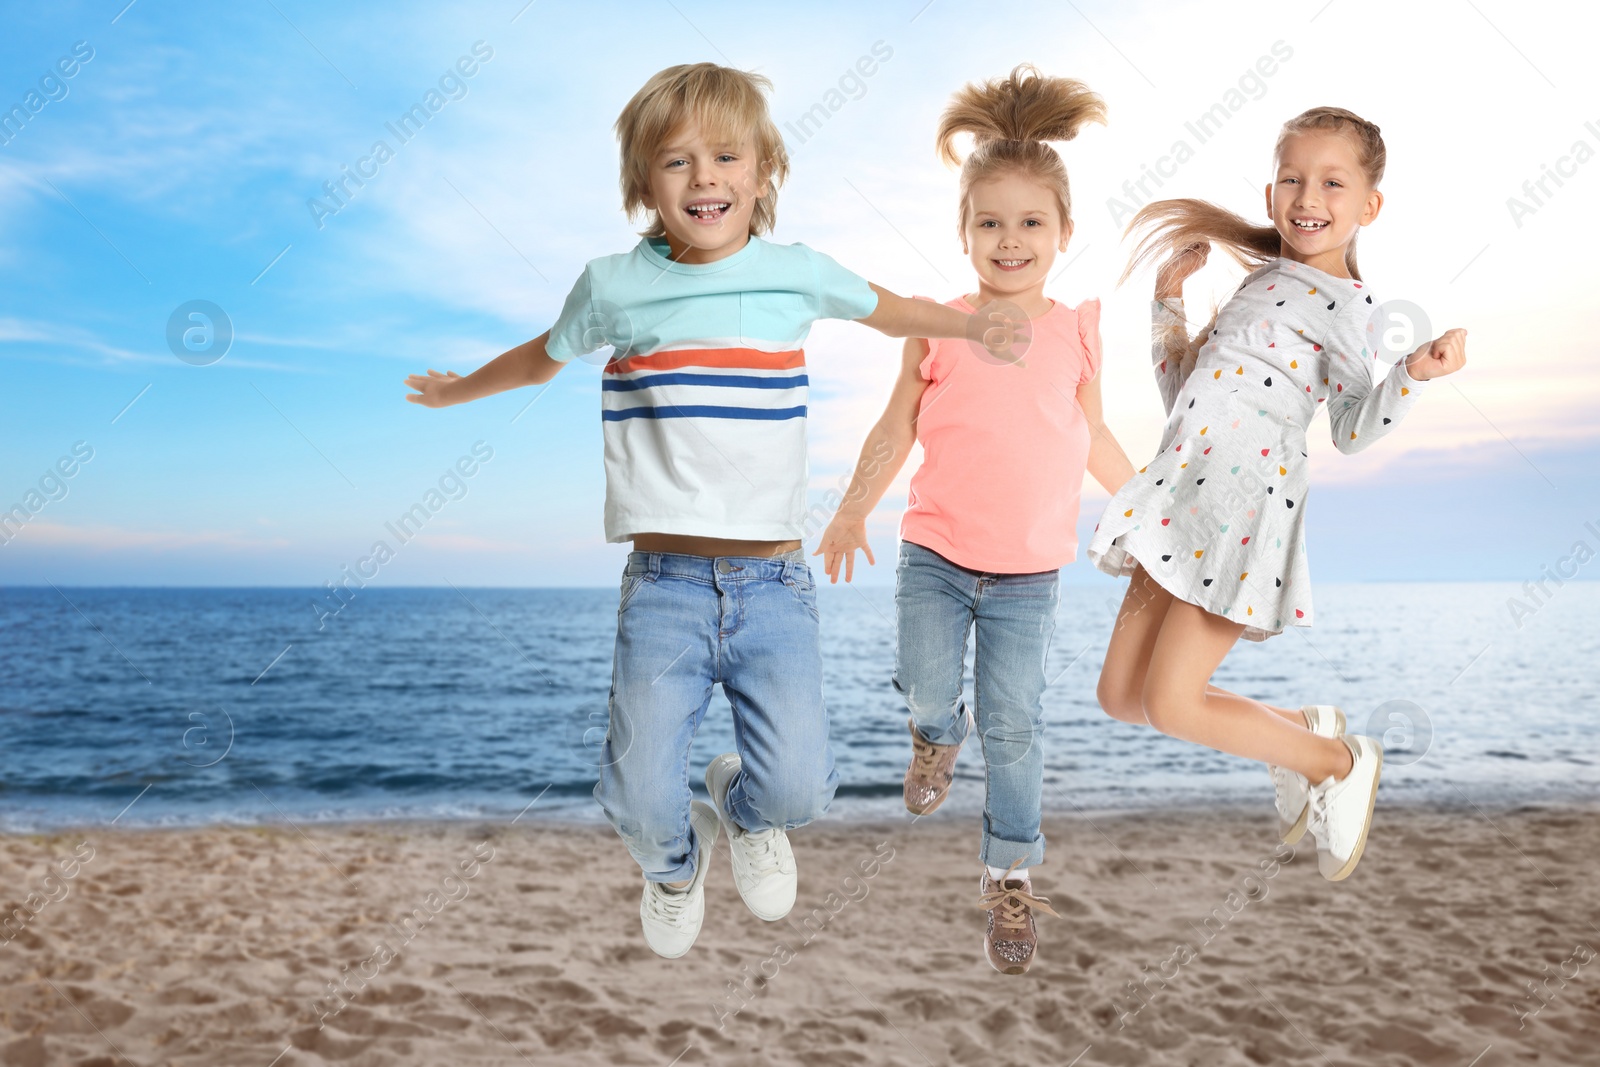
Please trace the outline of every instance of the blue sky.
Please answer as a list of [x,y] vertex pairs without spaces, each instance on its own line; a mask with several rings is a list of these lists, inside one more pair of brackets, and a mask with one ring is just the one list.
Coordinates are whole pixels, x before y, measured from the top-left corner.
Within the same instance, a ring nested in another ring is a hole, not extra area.
[[[429,366],[466,371],[545,329],[586,259],[630,248],[637,237],[620,210],[611,124],[626,99],[659,67],[707,58],[767,73],[780,128],[820,102],[843,102],[811,136],[789,140],[795,173],[781,195],[776,240],[807,242],[889,289],[949,298],[972,282],[954,234],[956,178],[931,153],[937,113],[962,81],[1002,74],[1021,61],[1082,79],[1107,98],[1111,121],[1062,149],[1074,182],[1076,233],[1050,291],[1058,299],[1104,298],[1107,418],[1137,464],[1154,450],[1163,417],[1146,361],[1148,277],[1114,288],[1124,254],[1116,200],[1181,139],[1195,150],[1159,190],[1257,213],[1277,125],[1310,105],[1339,103],[1380,123],[1390,146],[1384,215],[1361,237],[1363,271],[1381,295],[1417,304],[1435,326],[1470,329],[1467,372],[1435,386],[1399,432],[1358,457],[1335,454],[1318,422],[1308,540],[1319,579],[1532,578],[1600,521],[1600,383],[1592,337],[1600,99],[1584,36],[1539,9],[1493,1],[1412,12],[1394,5],[1108,4],[983,5],[955,3],[741,5],[732,17],[679,3],[330,5],[280,0],[211,5],[115,0],[11,8],[0,50],[0,108],[38,106],[0,144],[0,509],[41,488],[42,507],[0,550],[0,584],[307,584],[336,579],[478,444],[493,453],[381,572],[384,584],[612,585],[625,547],[604,545],[597,372],[576,364],[549,386],[438,412],[403,404],[403,376]],[[852,324],[825,323],[813,331],[812,485],[819,495],[845,475],[893,380],[898,344]],[[222,307],[236,334],[225,356],[205,366],[178,360],[165,338],[173,311],[196,299]],[[307,206],[383,139],[394,152],[334,215]],[[433,90],[439,110],[404,144],[386,127]],[[875,517],[880,560],[889,560],[905,477]],[[1230,98],[1239,103],[1219,133],[1200,144],[1185,124]],[[891,52],[870,78],[840,81],[876,45]],[[1263,78],[1249,73],[1281,41],[1293,55]],[[1092,482],[1083,496],[1086,533],[1106,498]],[[1220,267],[1201,279],[1220,297],[1236,275]]]

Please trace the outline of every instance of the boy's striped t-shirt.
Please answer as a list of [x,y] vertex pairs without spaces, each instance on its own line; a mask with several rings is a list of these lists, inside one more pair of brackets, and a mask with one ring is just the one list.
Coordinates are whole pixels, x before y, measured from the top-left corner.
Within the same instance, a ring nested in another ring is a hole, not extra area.
[[562,362],[609,346],[614,350],[602,371],[601,394],[607,487],[605,517],[606,540],[616,543],[647,532],[757,540],[799,539],[805,515],[807,378],[803,346],[813,322],[820,318],[862,319],[876,309],[877,297],[865,280],[803,244],[775,245],[752,235],[744,249],[710,264],[673,263],[662,238],[644,238],[632,252],[590,260],[568,297],[547,341],[547,355]]

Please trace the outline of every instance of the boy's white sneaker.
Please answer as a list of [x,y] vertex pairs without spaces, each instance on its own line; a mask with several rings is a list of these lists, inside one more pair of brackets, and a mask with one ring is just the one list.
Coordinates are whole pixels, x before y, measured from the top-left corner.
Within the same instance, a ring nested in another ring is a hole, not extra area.
[[704,887],[713,849],[719,830],[719,819],[714,809],[701,801],[692,801],[690,819],[697,837],[696,869],[689,886],[674,890],[662,883],[646,880],[640,910],[644,936],[651,949],[661,956],[669,959],[681,957],[691,948],[701,929],[704,913]]
[[1339,738],[1353,753],[1353,768],[1345,778],[1335,781],[1332,776],[1310,789],[1309,827],[1317,842],[1319,868],[1326,880],[1337,881],[1348,877],[1360,860],[1368,834],[1382,767],[1383,753],[1381,745],[1370,737],[1355,735]]
[[[1309,783],[1303,775],[1281,766],[1268,764],[1267,768],[1275,789],[1275,802],[1278,814],[1281,840],[1286,844],[1295,844],[1302,838],[1307,828],[1308,816]],[[1320,736],[1331,738],[1344,736],[1347,722],[1341,710],[1333,705],[1306,705],[1301,710],[1311,731]]]
[[792,909],[797,894],[797,867],[787,836],[781,828],[747,831],[734,821],[727,807],[727,794],[732,781],[742,767],[740,757],[732,752],[715,757],[706,771],[705,780],[714,807],[727,833],[733,876],[739,894],[752,913],[766,921],[782,920]]

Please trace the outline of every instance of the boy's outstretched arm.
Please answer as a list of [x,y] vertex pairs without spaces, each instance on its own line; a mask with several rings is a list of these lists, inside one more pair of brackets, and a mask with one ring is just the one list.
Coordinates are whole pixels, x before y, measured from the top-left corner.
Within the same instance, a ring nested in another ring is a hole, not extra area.
[[1001,315],[988,315],[981,308],[978,314],[969,314],[933,301],[901,297],[869,282],[879,300],[872,314],[856,320],[891,337],[930,338],[972,338],[998,355],[1008,356],[1014,328],[1015,324]]
[[854,550],[861,549],[870,564],[876,563],[866,539],[866,520],[904,464],[916,438],[915,425],[922,395],[929,382],[921,376],[921,364],[929,352],[925,340],[913,337],[905,342],[901,369],[885,411],[868,434],[845,497],[822,536],[814,555],[824,555],[824,570],[836,584],[842,559],[847,583],[853,579]]
[[433,408],[455,405],[524,386],[549,382],[566,364],[551,358],[546,352],[547,331],[538,337],[503,353],[465,377],[452,372],[442,373],[430,369],[426,375],[409,375],[404,383],[417,392],[405,395],[407,401]]

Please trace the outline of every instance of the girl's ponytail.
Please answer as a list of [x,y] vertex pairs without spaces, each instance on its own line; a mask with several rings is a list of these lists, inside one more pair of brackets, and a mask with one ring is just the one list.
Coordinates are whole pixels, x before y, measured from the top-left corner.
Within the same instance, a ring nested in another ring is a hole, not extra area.
[[1158,201],[1144,206],[1135,214],[1125,232],[1144,230],[1118,283],[1122,284],[1137,269],[1148,264],[1163,262],[1195,244],[1218,244],[1243,267],[1251,271],[1281,254],[1281,237],[1274,226],[1254,224],[1233,212],[1205,201],[1185,198]]
[[[963,230],[967,219],[969,194],[973,184],[1005,173],[1020,172],[1051,188],[1058,197],[1064,226],[1071,221],[1071,198],[1066,169],[1059,156],[1046,142],[1072,140],[1087,122],[1106,123],[1105,101],[1077,80],[1042,75],[1030,64],[1020,64],[1005,78],[969,84],[954,94],[941,119],[936,139],[938,155],[949,165],[961,165],[959,228]],[[953,141],[961,133],[974,134],[975,148],[963,163]]]
[[[1172,199],[1147,204],[1136,213],[1125,232],[1144,230],[1118,283],[1125,282],[1135,269],[1153,262],[1160,262],[1197,243],[1217,244],[1241,265],[1250,271],[1281,255],[1282,237],[1273,225],[1258,225],[1229,210],[1196,199]],[[1363,172],[1374,189],[1380,182],[1386,166],[1386,149],[1377,126],[1342,108],[1318,107],[1307,111],[1283,124],[1273,150],[1275,162],[1289,136],[1312,130],[1339,131],[1351,137]],[[1346,251],[1346,266],[1353,278],[1361,279],[1356,260],[1354,237]]]

